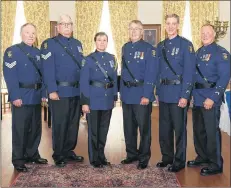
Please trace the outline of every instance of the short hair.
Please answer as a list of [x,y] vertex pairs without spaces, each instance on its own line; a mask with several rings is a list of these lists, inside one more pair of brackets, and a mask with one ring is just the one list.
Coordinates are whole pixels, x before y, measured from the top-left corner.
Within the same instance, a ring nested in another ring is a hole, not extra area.
[[33,26],[35,29],[36,30],[37,30],[36,26],[32,23],[26,23],[22,25],[20,29],[20,33],[22,33],[23,28],[29,25]]
[[179,16],[177,14],[173,13],[174,14],[168,14],[165,16],[165,20],[166,22],[168,18],[176,18],[177,20],[178,25],[180,22]]
[[108,35],[104,32],[100,32],[96,33],[94,37],[94,41],[96,42],[98,36],[106,36],[107,38],[107,42],[108,40]]
[[71,17],[67,14],[61,14],[59,17],[58,22],[57,20],[57,24],[60,24],[63,17],[68,17],[71,21],[72,23],[72,21]]
[[139,20],[132,20],[129,24],[129,26],[133,23],[140,25],[141,25],[142,29],[143,27],[143,25],[141,21]]
[[209,23],[204,23],[206,24],[203,24],[201,28],[208,26],[212,28],[214,31],[215,32],[216,32],[215,29],[214,25],[213,25]]

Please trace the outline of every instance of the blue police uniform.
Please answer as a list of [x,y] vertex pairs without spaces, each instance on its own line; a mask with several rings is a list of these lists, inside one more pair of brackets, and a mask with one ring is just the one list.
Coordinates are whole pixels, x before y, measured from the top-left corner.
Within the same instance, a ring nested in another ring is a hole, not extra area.
[[106,165],[108,164],[105,156],[104,151],[108,131],[112,112],[113,106],[114,108],[114,103],[117,99],[117,91],[118,93],[117,84],[117,66],[116,61],[114,55],[104,52],[95,51],[86,57],[86,60],[82,60],[82,66],[80,82],[81,102],[82,105],[89,105],[90,111],[87,115],[88,129],[88,143],[89,159],[91,164],[96,167],[100,167],[102,165]]
[[12,162],[16,169],[22,167],[21,170],[24,171],[22,166],[26,163],[26,159],[35,160],[40,158],[38,150],[39,142],[40,144],[42,126],[41,128],[41,101],[42,95],[46,96],[45,95],[44,89],[41,78],[38,71],[28,57],[29,56],[33,59],[38,69],[41,69],[40,56],[40,51],[36,48],[28,45],[22,42],[22,43],[7,48],[4,54],[4,59],[3,72],[5,80],[7,85],[9,96],[8,100],[12,103],[14,101],[18,99],[22,100],[22,107],[17,107],[12,104]]
[[76,159],[76,155],[73,151],[76,145],[79,126],[80,112],[80,100],[79,93],[80,95],[79,82],[80,76],[81,62],[83,58],[83,53],[82,46],[81,42],[77,40],[72,37],[68,38],[63,36],[60,33],[57,37],[46,39],[42,44],[41,53],[43,72],[44,81],[47,88],[48,95],[49,94],[56,91],[60,99],[61,100],[53,100],[49,99],[49,103],[51,110],[52,119],[53,147],[54,152],[53,154],[53,158],[57,166],[64,166],[65,164],[64,158]]
[[[159,77],[159,81],[157,87],[157,93],[159,100],[159,140],[162,156],[162,161],[156,165],[159,167],[167,166],[167,164],[173,164],[169,169],[169,171],[175,172],[185,167],[186,153],[186,143],[187,139],[186,136],[187,112],[188,106],[184,108],[178,107],[178,103],[181,98],[188,99],[186,100],[190,101],[191,92],[193,84],[192,82],[193,74],[195,67],[195,55],[192,43],[186,39],[177,35],[177,36],[171,39],[166,39],[158,44],[157,51],[159,58],[160,62]],[[175,130],[176,151],[174,156],[174,137],[173,130]]]
[[[221,154],[221,135],[219,127],[220,113],[220,108],[226,87],[227,87],[230,77],[230,55],[228,51],[214,42],[206,46],[202,46],[196,53],[196,63],[197,67],[194,73],[194,79],[195,85],[193,91],[193,98],[194,102],[193,113],[193,119],[194,141],[195,148],[197,156],[194,162],[200,163],[205,162],[210,163],[210,168],[201,170],[201,175],[208,175],[222,172],[223,164],[223,160]],[[214,101],[213,107],[209,110],[205,109],[203,103],[207,98],[208,98]]]
[[[131,162],[135,160],[139,160],[140,164],[146,167],[149,161],[151,154],[150,148],[151,142],[151,123],[152,101],[154,101],[154,88],[157,77],[158,69],[158,60],[155,48],[148,43],[143,40],[138,41],[133,43],[129,42],[124,45],[122,49],[122,67],[121,74],[120,91],[122,103],[123,113],[124,129],[124,133],[126,146],[127,158],[120,163],[126,164]],[[141,136],[140,145],[139,150],[137,150],[137,128],[139,127]],[[142,97],[148,98],[150,103],[144,106],[140,104]]]

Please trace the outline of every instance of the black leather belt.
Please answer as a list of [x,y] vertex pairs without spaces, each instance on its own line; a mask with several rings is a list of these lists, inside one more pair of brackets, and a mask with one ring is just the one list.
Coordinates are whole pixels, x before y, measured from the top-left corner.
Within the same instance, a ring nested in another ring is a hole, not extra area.
[[56,81],[57,85],[60,86],[67,86],[74,87],[78,88],[79,86],[79,82],[78,81],[76,82],[64,82]]
[[204,84],[196,82],[195,85],[195,89],[199,89],[212,88],[216,86],[216,83],[215,82],[207,83],[202,83]]
[[19,87],[22,88],[34,89],[37,90],[41,88],[42,87],[42,83],[30,84],[19,83]]
[[129,88],[132,87],[136,87],[141,86],[145,83],[144,82],[143,80],[138,81],[140,80],[135,81],[137,82],[132,82],[128,81],[124,82],[126,81],[123,81],[124,85]]
[[90,84],[91,85],[97,87],[101,87],[106,89],[111,88],[114,86],[114,83],[112,82],[105,83],[97,81],[92,81],[91,79]]
[[176,80],[162,79],[160,81],[161,84],[166,85],[177,85],[183,83],[181,81],[176,79]]

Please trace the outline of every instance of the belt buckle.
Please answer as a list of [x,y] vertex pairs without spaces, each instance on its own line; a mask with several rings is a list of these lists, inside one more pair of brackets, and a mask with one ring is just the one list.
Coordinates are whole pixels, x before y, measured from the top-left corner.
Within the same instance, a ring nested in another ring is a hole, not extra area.
[[129,81],[126,82],[128,88],[132,87],[131,86],[131,82]]
[[162,79],[161,82],[163,85],[166,85],[166,79]]
[[74,85],[74,87],[76,87],[77,89],[78,85],[78,84],[77,81]]
[[110,83],[106,83],[105,85],[105,89],[108,89],[110,85]]

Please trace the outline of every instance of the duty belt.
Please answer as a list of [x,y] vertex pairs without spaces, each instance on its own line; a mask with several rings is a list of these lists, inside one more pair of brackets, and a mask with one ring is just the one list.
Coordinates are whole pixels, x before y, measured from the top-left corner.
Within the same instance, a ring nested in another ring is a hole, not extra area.
[[19,83],[19,87],[22,88],[34,89],[37,90],[41,88],[42,87],[42,83],[30,84]]
[[215,82],[205,83],[200,83],[196,82],[195,85],[195,89],[199,89],[212,88],[216,86],[216,83]]
[[140,80],[135,81],[137,82],[132,82],[128,81],[124,82],[126,81],[123,81],[124,85],[129,88],[132,87],[136,87],[141,86],[145,83],[144,82],[143,80],[138,81]]
[[177,85],[182,83],[181,80],[175,79],[177,80],[171,80],[164,78],[166,79],[161,79],[160,82],[161,84],[166,85]]
[[90,85],[97,87],[101,87],[106,89],[111,88],[115,85],[114,84],[113,82],[109,82],[105,83],[98,81],[92,81],[92,80],[88,83],[90,83]]
[[78,88],[79,86],[79,82],[78,81],[76,82],[64,82],[56,81],[57,85],[60,86],[67,86],[74,87]]

